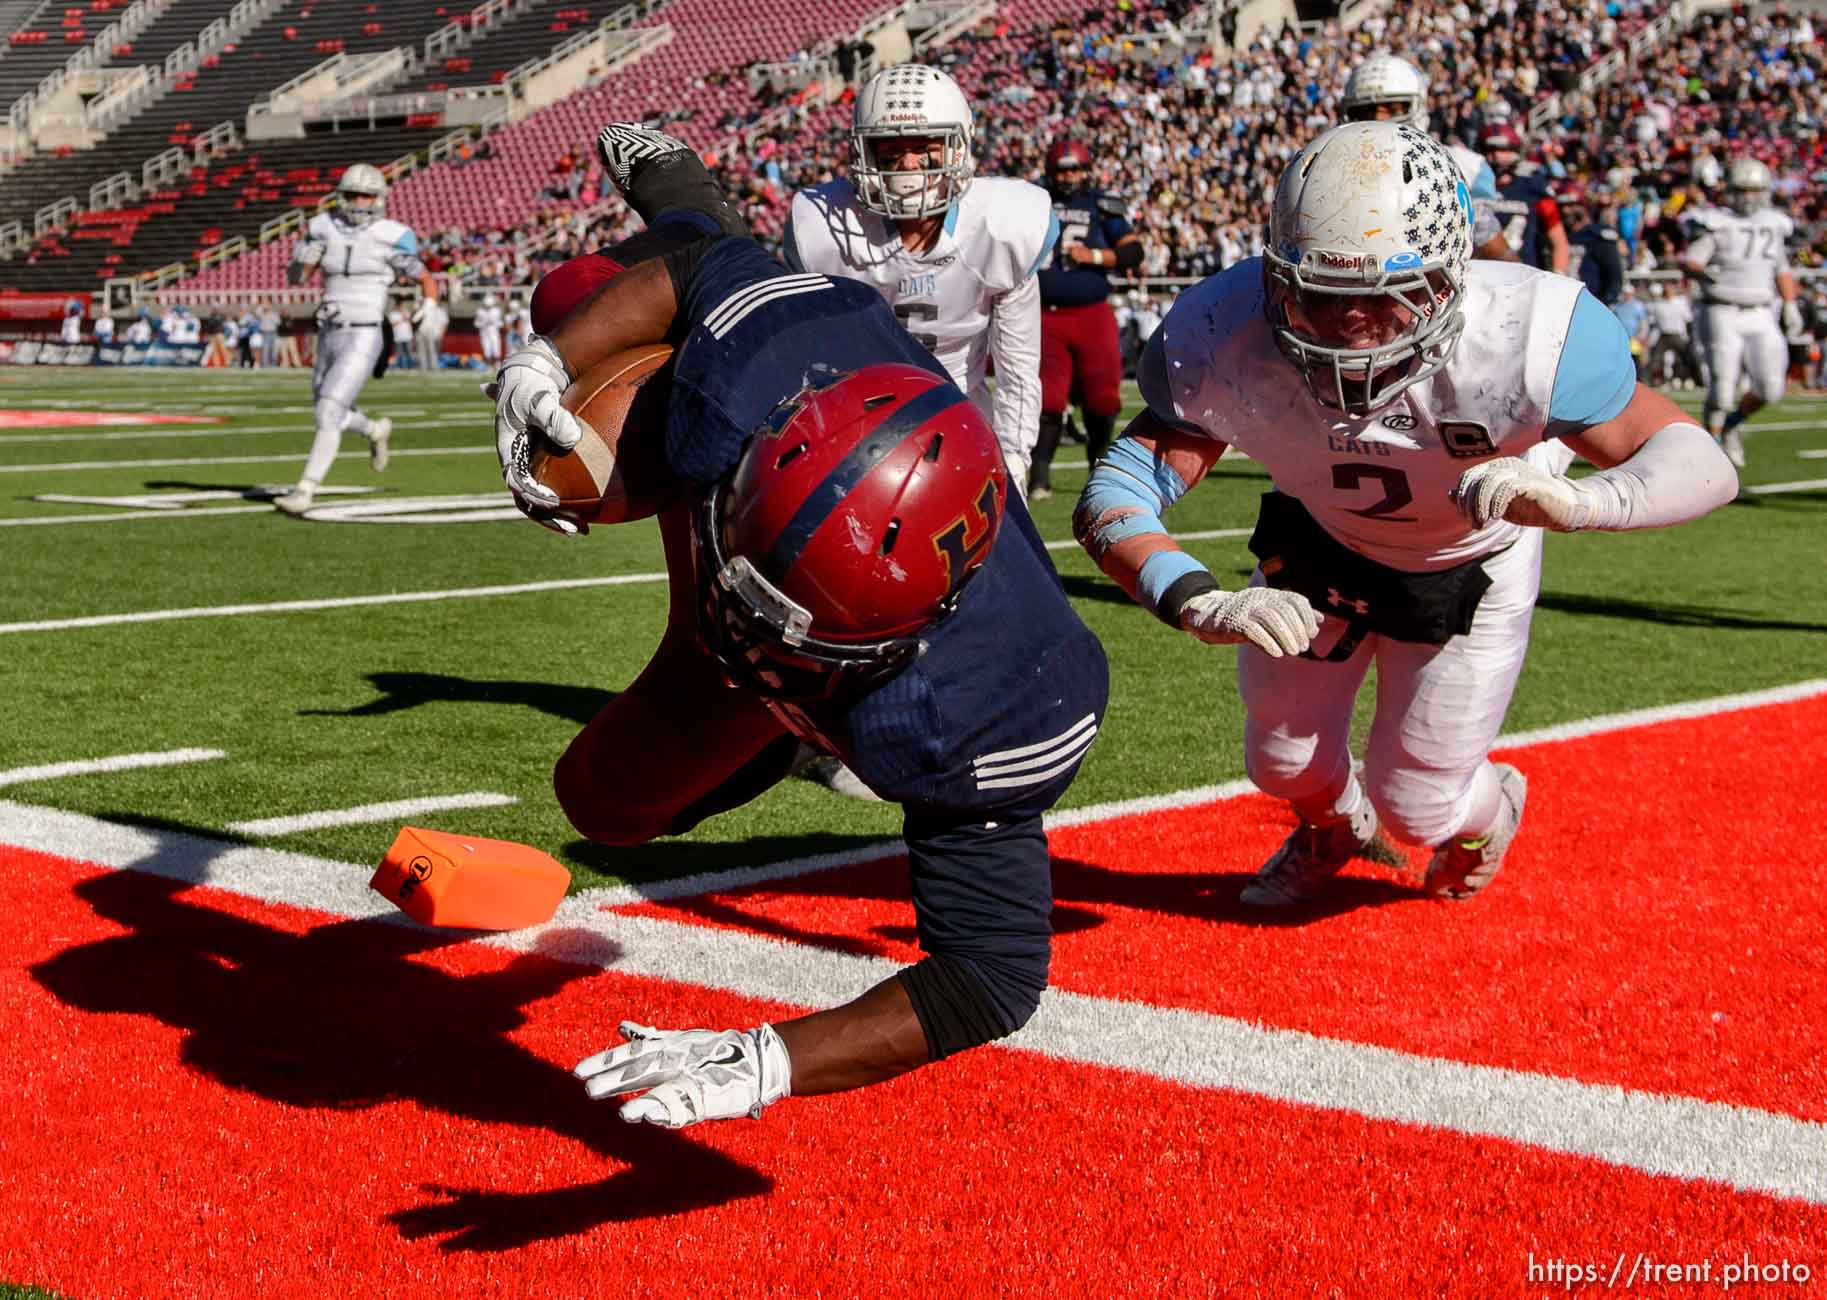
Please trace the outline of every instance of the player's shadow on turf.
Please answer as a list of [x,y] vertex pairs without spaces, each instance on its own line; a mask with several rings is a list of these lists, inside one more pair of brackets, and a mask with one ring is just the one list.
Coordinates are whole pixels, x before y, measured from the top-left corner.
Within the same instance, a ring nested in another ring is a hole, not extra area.
[[1611,617],[1683,627],[1702,627],[1749,630],[1777,630],[1827,633],[1827,623],[1760,617],[1716,607],[1643,602],[1610,596],[1600,597],[1544,592],[1538,596],[1537,608],[1565,613]]
[[449,702],[525,706],[582,725],[589,722],[614,696],[614,692],[598,688],[529,681],[498,681],[470,679],[444,674],[401,671],[368,673],[367,680],[380,694],[379,698],[347,709],[302,709],[299,716],[365,717],[389,714],[433,703]]
[[[302,1109],[352,1110],[403,1101],[471,1123],[514,1126],[566,1137],[620,1167],[608,1177],[581,1186],[530,1193],[477,1189],[425,1188],[439,1199],[386,1216],[406,1238],[439,1236],[442,1251],[511,1249],[607,1224],[689,1211],[767,1193],[773,1181],[746,1164],[669,1131],[620,1123],[609,1106],[590,1102],[566,1067],[541,1058],[509,1039],[527,1020],[527,1008],[591,973],[590,967],[537,952],[519,955],[486,972],[457,976],[424,958],[470,937],[382,920],[344,920],[296,931],[271,927],[185,895],[209,873],[192,840],[168,859],[90,878],[75,890],[96,912],[126,933],[69,949],[31,969],[34,979],[66,1004],[91,1012],[151,1016],[183,1032],[182,1063],[225,1086]],[[576,937],[555,933],[554,945]]]

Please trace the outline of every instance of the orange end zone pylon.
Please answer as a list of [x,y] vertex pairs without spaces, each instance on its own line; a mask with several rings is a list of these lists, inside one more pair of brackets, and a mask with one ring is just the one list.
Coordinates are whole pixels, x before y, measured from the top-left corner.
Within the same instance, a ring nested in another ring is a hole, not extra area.
[[400,831],[369,884],[416,921],[432,926],[495,930],[517,929],[542,923],[552,918],[570,883],[569,871],[547,853],[519,843],[405,826]]

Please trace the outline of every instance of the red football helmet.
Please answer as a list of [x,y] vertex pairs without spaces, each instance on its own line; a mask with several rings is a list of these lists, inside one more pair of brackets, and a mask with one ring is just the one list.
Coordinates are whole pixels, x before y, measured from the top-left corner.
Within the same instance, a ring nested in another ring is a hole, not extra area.
[[1523,145],[1522,137],[1513,124],[1506,120],[1485,123],[1479,134],[1479,149],[1487,155],[1496,152],[1522,153]]
[[1003,515],[1007,478],[998,442],[979,410],[948,380],[911,364],[877,364],[849,372],[816,372],[756,430],[731,474],[702,496],[694,527],[702,636],[733,681],[773,698],[805,700],[859,695],[899,671],[925,650],[920,634],[955,608],[962,589],[989,556]]
[[1092,152],[1083,141],[1068,136],[1054,142],[1048,152],[1046,160],[1046,172],[1049,179],[1054,178],[1063,172],[1075,170],[1089,172],[1093,163]]

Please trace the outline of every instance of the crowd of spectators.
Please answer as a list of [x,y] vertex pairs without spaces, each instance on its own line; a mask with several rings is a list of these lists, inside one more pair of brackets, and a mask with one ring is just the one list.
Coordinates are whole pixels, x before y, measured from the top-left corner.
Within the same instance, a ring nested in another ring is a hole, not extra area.
[[[1647,0],[1423,0],[1392,6],[1345,34],[1335,24],[1264,31],[1227,54],[1212,51],[1207,29],[1186,30],[1187,2],[1091,9],[1073,24],[1017,31],[992,23],[933,53],[977,105],[980,172],[1040,179],[1046,146],[1065,133],[1091,144],[1097,185],[1124,198],[1147,251],[1140,275],[1151,278],[1204,276],[1258,251],[1275,177],[1303,143],[1338,118],[1338,101],[1349,69],[1372,50],[1389,50],[1417,63],[1429,80],[1435,134],[1475,147],[1484,124],[1506,119],[1525,132],[1529,163],[1545,172],[1574,219],[1619,233],[1631,271],[1666,268],[1680,247],[1682,208],[1695,200],[1694,173],[1702,153],[1724,162],[1747,151],[1767,160],[1779,176],[1778,195],[1798,219],[1802,262],[1819,264],[1827,250],[1822,129],[1827,113],[1827,71],[1809,19],[1774,8],[1755,15],[1733,8],[1704,14],[1642,60],[1587,91],[1581,76],[1641,29],[1662,7]],[[603,180],[586,140],[555,162],[549,205],[527,226],[511,230],[435,233],[428,261],[478,284],[529,285],[550,264],[625,234],[636,224]],[[848,153],[848,92],[836,104],[777,107],[715,124],[732,132],[709,159],[760,238],[777,241],[792,192],[839,174]],[[1529,114],[1554,95],[1556,110],[1532,129]],[[691,118],[686,106],[656,115],[664,122]]]

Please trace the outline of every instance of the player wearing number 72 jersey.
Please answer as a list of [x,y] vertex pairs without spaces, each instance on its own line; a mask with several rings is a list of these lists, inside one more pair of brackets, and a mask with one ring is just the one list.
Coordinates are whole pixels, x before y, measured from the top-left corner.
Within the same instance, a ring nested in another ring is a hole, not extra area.
[[[1242,893],[1245,902],[1272,907],[1309,898],[1383,827],[1403,840],[1436,846],[1426,883],[1433,897],[1467,898],[1494,877],[1520,822],[1526,786],[1520,771],[1488,761],[1523,661],[1539,582],[1543,531],[1646,529],[1694,518],[1733,498],[1737,477],[1715,442],[1665,398],[1638,383],[1623,327],[1579,282],[1516,264],[1469,260],[1471,211],[1466,185],[1443,146],[1407,124],[1343,124],[1310,143],[1283,174],[1274,199],[1267,250],[1186,291],[1144,351],[1138,375],[1146,407],[1093,473],[1074,517],[1081,544],[1138,602],[1205,643],[1237,643],[1247,774],[1260,788],[1291,803],[1300,825]],[[1272,476],[1251,545],[1260,562],[1249,589],[1226,593],[1207,569],[1168,538],[1160,513],[1202,479],[1227,445],[1240,447]],[[1360,782],[1348,745],[1355,698],[1373,660],[1379,689]],[[1560,476],[1570,450],[1607,469],[1577,481]]]
[[[1049,196],[1037,186],[1012,178],[973,177],[973,114],[959,86],[942,70],[913,64],[891,67],[875,75],[858,94],[853,117],[851,176],[802,190],[792,202],[784,243],[784,258],[793,269],[864,281],[877,288],[907,330],[930,351],[989,421],[1002,447],[1014,494],[1025,497],[1029,465],[1041,423],[1041,321],[1037,269],[1049,259],[1059,231]],[[985,379],[991,359],[998,379],[993,395]]]

